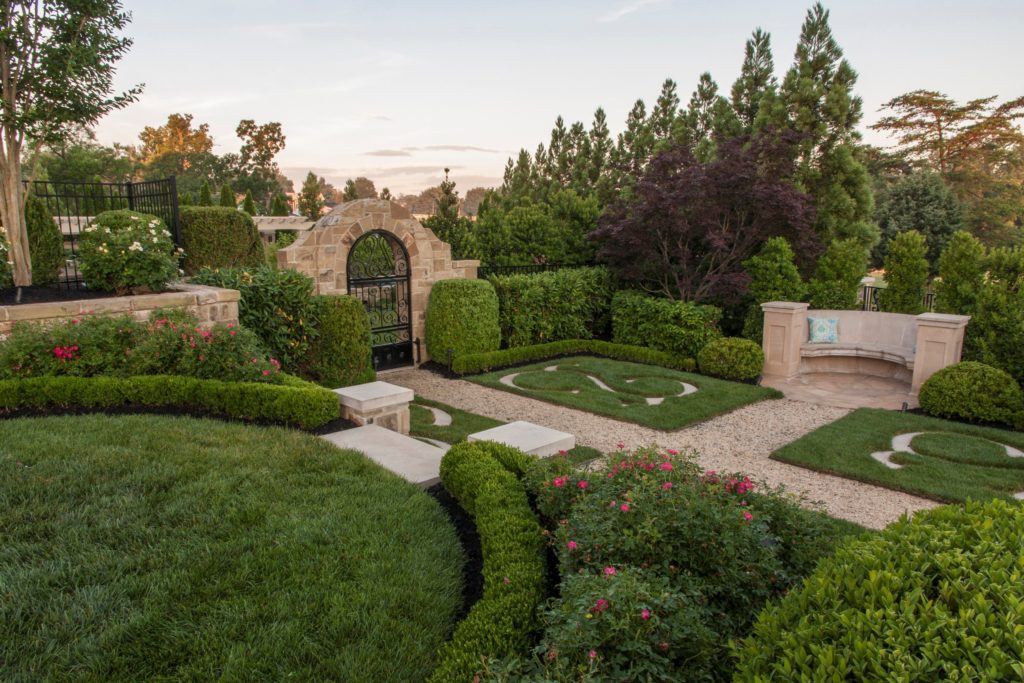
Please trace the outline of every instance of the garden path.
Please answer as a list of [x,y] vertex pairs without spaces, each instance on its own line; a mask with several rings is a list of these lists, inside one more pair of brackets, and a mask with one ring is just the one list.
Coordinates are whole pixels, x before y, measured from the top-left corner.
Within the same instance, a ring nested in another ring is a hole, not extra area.
[[578,443],[605,451],[613,451],[620,442],[629,449],[652,444],[682,450],[696,450],[703,468],[727,472],[745,472],[774,486],[783,485],[789,490],[820,502],[830,514],[873,528],[882,528],[906,512],[937,507],[937,502],[851,480],[815,472],[769,459],[774,450],[849,413],[846,409],[784,399],[763,401],[704,422],[671,432],[665,432],[477,385],[466,381],[447,379],[427,370],[408,369],[388,373],[381,379],[413,390],[417,395],[482,415],[505,421],[523,420],[574,434]]

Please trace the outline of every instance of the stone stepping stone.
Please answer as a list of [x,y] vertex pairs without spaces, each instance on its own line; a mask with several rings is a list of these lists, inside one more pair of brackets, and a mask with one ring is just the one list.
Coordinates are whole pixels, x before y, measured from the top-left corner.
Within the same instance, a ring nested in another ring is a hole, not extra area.
[[361,427],[327,434],[320,437],[341,448],[355,450],[362,453],[372,460],[405,479],[424,488],[431,486],[439,481],[439,464],[447,449],[447,445],[442,448],[373,424],[368,424]]
[[442,449],[446,451],[451,445],[440,440],[434,439],[427,437],[422,436],[418,436],[413,438],[415,438],[419,440]]
[[511,446],[540,457],[546,457],[558,454],[561,450],[568,451],[575,447],[575,439],[573,435],[524,421],[517,421],[469,435],[467,440],[471,442],[480,441],[493,441]]
[[443,410],[434,407],[426,406],[420,406],[426,408],[434,415],[434,426],[450,426],[452,423],[452,416]]

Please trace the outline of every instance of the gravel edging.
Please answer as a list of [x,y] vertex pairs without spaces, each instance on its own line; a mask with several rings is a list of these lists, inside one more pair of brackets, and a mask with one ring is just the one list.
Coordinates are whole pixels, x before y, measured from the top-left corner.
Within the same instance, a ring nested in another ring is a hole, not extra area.
[[847,414],[851,410],[782,399],[761,401],[707,421],[671,432],[665,432],[485,387],[463,380],[447,379],[427,370],[409,369],[386,373],[381,379],[411,389],[418,395],[485,416],[505,421],[524,420],[577,435],[577,444],[593,447],[606,452],[614,450],[620,442],[630,449],[653,444],[666,448],[697,451],[701,467],[729,472],[744,472],[773,486],[785,486],[787,490],[820,503],[829,514],[880,530],[906,513],[937,507],[938,503],[911,495],[782,463],[768,458],[774,450]]

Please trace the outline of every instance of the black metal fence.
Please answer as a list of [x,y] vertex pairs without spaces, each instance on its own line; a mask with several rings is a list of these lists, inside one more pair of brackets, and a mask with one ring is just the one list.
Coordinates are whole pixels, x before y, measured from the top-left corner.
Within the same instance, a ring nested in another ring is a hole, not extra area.
[[[860,301],[862,310],[867,311],[880,311],[878,299],[879,293],[883,288],[868,286],[862,286],[860,293]],[[935,298],[935,293],[930,291],[924,295],[923,304],[925,310],[930,312],[934,310]]]
[[530,264],[528,265],[504,266],[480,266],[477,271],[479,279],[485,279],[492,275],[504,275],[531,274],[552,271],[569,268],[575,268],[586,267],[582,265],[552,264]]
[[171,233],[176,244],[180,245],[180,235],[176,178],[172,176],[166,179],[150,181],[115,183],[24,181],[25,190],[43,201],[63,234],[66,255],[64,267],[57,282],[60,289],[82,289],[84,284],[77,266],[77,241],[82,229],[87,226],[94,216],[106,210],[125,209],[156,215],[164,221]]

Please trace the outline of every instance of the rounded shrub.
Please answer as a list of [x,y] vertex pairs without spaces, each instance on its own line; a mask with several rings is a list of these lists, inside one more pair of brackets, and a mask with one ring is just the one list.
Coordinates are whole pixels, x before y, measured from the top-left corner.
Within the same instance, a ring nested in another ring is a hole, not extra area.
[[974,361],[964,361],[941,369],[924,382],[919,393],[919,402],[925,412],[934,416],[978,422],[996,422],[1012,424],[1024,409],[1024,398],[1017,382],[1006,371]]
[[170,233],[161,219],[156,216],[127,210],[114,210],[100,213],[82,231],[78,241],[78,262],[83,277],[89,288],[121,294],[134,290],[145,289],[152,291],[162,291],[168,282],[178,275],[178,256]]
[[704,374],[731,380],[745,381],[754,379],[760,375],[764,364],[764,356],[761,346],[752,341],[742,338],[729,337],[717,339],[706,345],[699,353],[697,359],[700,372]]
[[180,214],[182,244],[186,253],[183,267],[186,273],[192,274],[205,267],[213,268],[257,266],[264,261],[264,247],[257,228],[251,216],[234,208],[203,206],[181,207]]
[[55,283],[58,279],[59,272],[65,263],[64,241],[60,230],[46,206],[45,202],[30,193],[26,199],[25,216],[32,269],[32,279],[34,285],[45,285]]
[[738,666],[734,681],[801,680],[1019,680],[1024,673],[1020,660],[1020,605],[1024,603],[1024,578],[1019,558],[1024,557],[1024,506],[1000,500],[942,507],[896,523],[880,534],[860,538],[841,547],[834,556],[822,561],[801,587],[761,613],[751,635],[735,650]]
[[433,285],[426,314],[426,349],[431,359],[439,363],[448,364],[450,349],[452,359],[468,354],[496,351],[500,345],[499,306],[498,299],[492,284],[484,280],[451,279],[438,282]]
[[340,296],[318,296],[313,298],[313,307],[317,338],[311,342],[303,374],[328,387],[337,388],[373,381],[375,377],[371,359],[372,354],[369,319],[364,305],[354,297],[344,295]]

